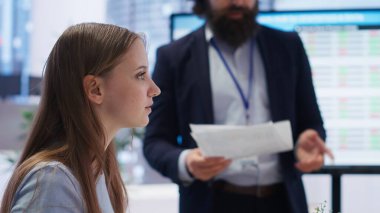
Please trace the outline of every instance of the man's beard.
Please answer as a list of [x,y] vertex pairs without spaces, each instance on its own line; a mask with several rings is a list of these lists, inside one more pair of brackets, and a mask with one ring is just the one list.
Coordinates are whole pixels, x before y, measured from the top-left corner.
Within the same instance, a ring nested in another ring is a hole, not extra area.
[[[207,13],[207,18],[211,28],[216,38],[218,38],[222,40],[228,44],[236,48],[241,45],[250,38],[257,32],[259,26],[256,21],[256,18],[258,11],[257,3],[253,9],[233,6],[221,11],[212,11],[209,9]],[[238,19],[233,19],[228,17],[228,14],[232,12],[239,12],[242,14],[242,18]]]

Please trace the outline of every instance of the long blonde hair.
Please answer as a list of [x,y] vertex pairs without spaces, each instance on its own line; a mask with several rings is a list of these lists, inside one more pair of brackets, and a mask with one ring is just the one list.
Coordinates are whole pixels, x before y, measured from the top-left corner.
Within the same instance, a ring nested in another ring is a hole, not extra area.
[[[93,23],[84,23],[69,27],[60,37],[54,46],[47,60],[45,69],[43,90],[38,111],[35,117],[31,132],[16,168],[5,191],[1,207],[1,213],[7,213],[11,210],[14,197],[18,187],[27,173],[39,162],[55,160],[61,162],[69,168],[77,179],[81,187],[86,211],[93,213],[101,213],[96,193],[96,179],[100,172],[104,172],[107,186],[114,212],[125,212],[127,205],[127,194],[120,175],[115,155],[115,148],[112,142],[104,152],[105,137],[106,138],[103,126],[86,96],[82,83],[84,76],[89,75],[101,76],[112,70],[117,64],[123,54],[127,52],[132,43],[141,36],[126,29],[114,25]],[[93,171],[94,161],[97,166],[95,174],[88,171]]]

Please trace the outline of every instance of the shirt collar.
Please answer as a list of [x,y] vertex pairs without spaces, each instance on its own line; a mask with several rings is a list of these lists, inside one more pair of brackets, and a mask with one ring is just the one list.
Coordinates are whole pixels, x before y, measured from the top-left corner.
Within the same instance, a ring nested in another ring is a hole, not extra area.
[[214,36],[214,35],[209,25],[210,24],[206,24],[205,29],[205,37],[207,42],[209,43]]

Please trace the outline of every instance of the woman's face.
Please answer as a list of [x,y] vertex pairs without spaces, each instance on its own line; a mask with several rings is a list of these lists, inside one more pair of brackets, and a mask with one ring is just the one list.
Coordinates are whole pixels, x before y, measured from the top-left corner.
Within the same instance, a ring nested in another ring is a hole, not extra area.
[[151,112],[151,107],[153,103],[153,97],[160,94],[160,90],[150,77],[148,69],[148,62],[145,47],[141,39],[136,39],[127,52],[122,57],[121,61],[104,79],[104,100],[102,106],[103,111],[111,128],[113,127],[118,128],[129,128],[146,126],[150,120],[148,116]]

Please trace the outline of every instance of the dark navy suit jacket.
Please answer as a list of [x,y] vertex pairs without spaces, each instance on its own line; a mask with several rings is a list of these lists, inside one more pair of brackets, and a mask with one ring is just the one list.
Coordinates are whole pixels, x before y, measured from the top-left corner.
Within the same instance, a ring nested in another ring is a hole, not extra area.
[[[209,212],[212,204],[213,191],[209,187],[209,182],[195,181],[188,185],[181,182],[178,177],[178,161],[180,153],[185,149],[194,148],[196,144],[190,135],[189,124],[214,124],[213,108],[208,55],[208,44],[205,39],[204,26],[182,38],[158,49],[156,66],[152,77],[162,91],[161,95],[156,98],[144,141],[144,154],[147,160],[153,168],[179,185],[180,197],[180,212],[198,213]],[[293,32],[283,32],[262,26],[257,35],[257,41],[263,61],[266,74],[267,87],[271,116],[273,121],[287,120],[291,121],[294,142],[301,132],[309,128],[316,129],[324,140],[325,133],[312,82],[310,66],[306,54],[299,36]],[[307,206],[304,189],[301,179],[301,173],[294,167],[295,159],[293,152],[280,153],[280,162],[291,208],[293,213],[307,213]]]

